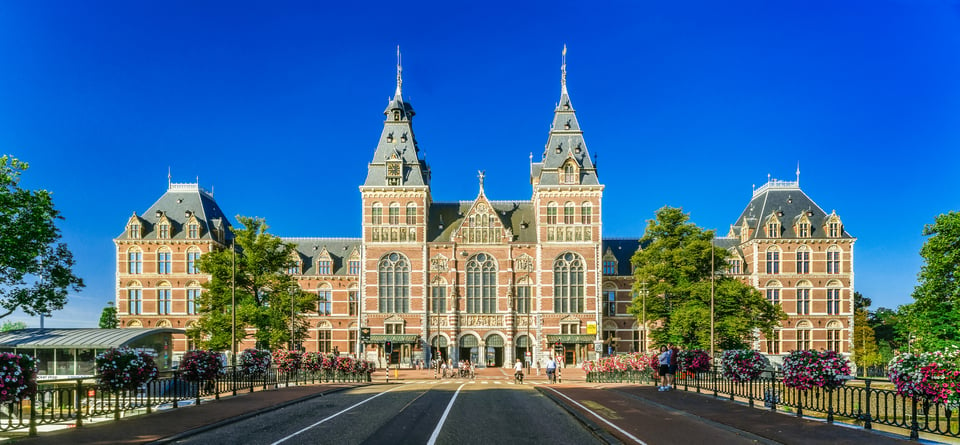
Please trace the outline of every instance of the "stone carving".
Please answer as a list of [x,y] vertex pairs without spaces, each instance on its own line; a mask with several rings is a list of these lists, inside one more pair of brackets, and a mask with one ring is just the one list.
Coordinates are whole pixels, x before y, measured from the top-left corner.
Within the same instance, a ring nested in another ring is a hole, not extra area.
[[533,258],[528,255],[524,254],[515,259],[515,267],[516,271],[521,272],[533,272]]
[[430,261],[430,270],[433,272],[446,272],[449,270],[448,259],[441,255],[433,257]]
[[463,317],[463,326],[488,327],[499,327],[504,325],[504,317],[499,315],[467,315]]

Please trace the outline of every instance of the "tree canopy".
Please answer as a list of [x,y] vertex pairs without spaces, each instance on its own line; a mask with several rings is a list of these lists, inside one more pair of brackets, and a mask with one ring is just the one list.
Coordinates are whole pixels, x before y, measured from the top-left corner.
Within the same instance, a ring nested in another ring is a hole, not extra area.
[[925,226],[922,234],[928,237],[921,249],[920,254],[924,262],[918,277],[918,283],[913,292],[914,302],[902,308],[906,316],[904,321],[917,346],[926,351],[942,349],[950,345],[960,345],[960,223],[960,213],[951,212],[937,216],[933,224]]
[[664,207],[655,212],[655,219],[649,220],[644,236],[640,239],[641,248],[632,257],[635,279],[635,299],[629,310],[640,319],[645,311],[647,322],[658,321],[657,326],[652,332],[653,341],[660,344],[671,342],[693,347],[710,349],[710,322],[711,268],[714,272],[714,317],[716,348],[725,349],[746,347],[753,338],[755,329],[769,334],[785,316],[781,308],[771,304],[752,286],[722,274],[726,267],[727,250],[713,245],[714,232],[705,230],[689,222],[689,215],[678,208]]
[[115,329],[119,327],[119,320],[117,310],[111,301],[102,311],[101,316],[99,322],[99,328],[104,329]]
[[28,169],[28,164],[8,155],[0,156],[0,319],[8,316],[18,309],[31,316],[48,315],[66,304],[68,291],[79,291],[84,282],[73,274],[74,259],[66,244],[60,242],[61,234],[55,223],[63,219],[54,206],[51,193],[46,190],[28,190],[20,187],[21,174]]
[[[263,219],[237,216],[240,227],[233,230],[236,253],[235,259],[236,333],[238,342],[247,337],[247,328],[253,328],[258,348],[278,348],[290,342],[292,301],[297,314],[293,316],[294,332],[298,339],[305,339],[306,326],[301,313],[315,309],[315,297],[301,289],[293,276],[286,273],[294,261],[295,246],[267,232],[268,227]],[[232,306],[232,287],[234,272],[234,256],[230,248],[205,254],[198,261],[199,269],[212,277],[204,285],[204,291],[197,300],[200,316],[195,326],[187,331],[187,335],[197,344],[207,349],[224,350],[231,349]]]

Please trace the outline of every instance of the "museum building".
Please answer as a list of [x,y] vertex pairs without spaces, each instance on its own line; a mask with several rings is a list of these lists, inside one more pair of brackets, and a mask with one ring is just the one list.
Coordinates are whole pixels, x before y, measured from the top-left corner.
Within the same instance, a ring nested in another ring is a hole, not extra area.
[[[385,362],[406,364],[439,356],[454,361],[469,359],[483,366],[507,366],[519,357],[534,363],[556,353],[567,366],[605,354],[648,350],[649,319],[646,328],[626,309],[642,291],[635,289],[630,258],[639,247],[638,239],[603,239],[601,218],[604,186],[591,159],[566,86],[566,65],[562,66],[560,96],[541,159],[530,164],[531,199],[495,202],[485,196],[483,172],[479,174],[477,196],[461,202],[433,202],[430,169],[419,148],[411,125],[415,110],[403,98],[399,63],[396,91],[386,108],[384,126],[360,189],[362,202],[361,238],[282,238],[297,247],[288,272],[296,277],[301,288],[317,295],[316,310],[302,315],[309,325],[307,338],[298,343],[307,351],[353,353]],[[771,339],[758,338],[756,348],[773,355],[796,349],[833,349],[849,354],[853,320],[853,238],[846,232],[836,212],[826,213],[801,191],[797,182],[772,180],[753,192],[752,199],[725,237],[715,241],[732,252],[729,271],[762,291],[770,301],[782,305],[789,317]],[[211,194],[195,184],[168,183],[167,191],[142,214],[133,213],[117,239],[117,306],[122,328],[188,328],[200,317],[197,301],[209,277],[196,268],[200,255],[231,246],[231,225]],[[185,336],[174,337],[174,352],[181,353],[192,348]],[[361,341],[361,328],[369,328],[370,340]],[[255,346],[249,337],[237,349]]]

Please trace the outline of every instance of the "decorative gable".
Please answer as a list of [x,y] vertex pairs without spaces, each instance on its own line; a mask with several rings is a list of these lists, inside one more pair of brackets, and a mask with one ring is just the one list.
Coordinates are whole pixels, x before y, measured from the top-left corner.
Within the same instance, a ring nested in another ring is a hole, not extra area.
[[560,179],[561,184],[580,184],[580,165],[573,157],[572,153],[568,153],[568,159],[563,163],[559,169],[558,175]]
[[173,230],[171,222],[167,216],[165,212],[157,211],[158,218],[157,225],[157,239],[170,239],[173,234]]
[[838,238],[842,236],[843,230],[843,226],[841,221],[834,210],[825,219],[823,228],[827,237],[830,238]]
[[317,275],[328,275],[332,274],[333,268],[333,259],[328,250],[325,245],[317,255],[316,259]]
[[783,215],[782,211],[778,211],[770,214],[767,218],[765,222],[764,226],[766,237],[771,238],[780,238],[782,233],[782,225],[779,217]]
[[484,244],[501,243],[509,239],[503,223],[499,216],[482,194],[466,214],[461,225],[453,235],[453,239],[457,242],[475,244]]
[[185,213],[187,220],[185,224],[187,229],[186,235],[188,239],[199,239],[203,234],[202,230],[202,226],[194,213],[188,210]]
[[142,239],[144,232],[145,221],[141,218],[134,212],[128,220],[126,225],[126,229],[127,237],[131,239]]
[[797,237],[803,239],[812,237],[812,225],[810,220],[808,214],[813,212],[805,212],[795,218],[793,230]]

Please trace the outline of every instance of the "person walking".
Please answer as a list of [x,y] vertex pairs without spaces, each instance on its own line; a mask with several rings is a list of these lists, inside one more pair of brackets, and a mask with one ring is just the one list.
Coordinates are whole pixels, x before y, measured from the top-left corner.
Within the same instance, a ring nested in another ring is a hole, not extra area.
[[556,378],[557,362],[555,358],[551,356],[547,362],[546,367],[546,372],[548,379],[548,383],[556,383]]
[[661,346],[659,355],[658,356],[658,360],[659,366],[658,373],[660,377],[660,384],[658,387],[658,391],[667,391],[669,388],[667,374],[669,370],[670,352],[666,346]]

